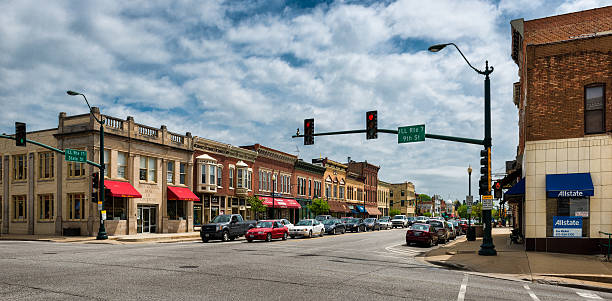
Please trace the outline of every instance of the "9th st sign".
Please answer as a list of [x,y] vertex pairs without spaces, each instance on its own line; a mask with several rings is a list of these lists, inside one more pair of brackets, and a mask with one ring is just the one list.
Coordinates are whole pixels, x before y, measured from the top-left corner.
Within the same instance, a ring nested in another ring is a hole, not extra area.
[[423,124],[421,125],[417,125],[402,127],[398,127],[398,143],[403,143],[418,142],[425,141],[425,125]]
[[67,161],[80,162],[85,163],[87,160],[87,152],[85,151],[69,149],[65,149],[65,160]]

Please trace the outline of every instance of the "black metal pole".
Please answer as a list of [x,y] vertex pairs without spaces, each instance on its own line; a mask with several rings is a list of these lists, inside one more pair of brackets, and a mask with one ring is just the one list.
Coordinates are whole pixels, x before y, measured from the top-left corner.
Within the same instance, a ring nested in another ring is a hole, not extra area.
[[[485,146],[488,150],[490,155],[491,141],[491,118],[490,79],[489,74],[493,72],[493,68],[489,68],[487,60],[484,73],[485,77],[485,87],[484,95],[485,101],[484,105],[485,113],[485,139],[484,137]],[[487,210],[482,210],[483,224],[483,242],[481,248],[478,252],[479,255],[488,256],[492,256],[497,255],[492,239],[491,233],[492,229],[491,220],[491,209]],[[488,180],[488,193],[490,194],[490,190],[491,171],[489,166],[487,178]]]
[[[104,207],[105,198],[104,173],[105,169],[104,158],[104,120],[101,118],[99,122],[100,126],[100,172],[99,179],[100,183],[99,186],[99,191],[100,199],[103,209]],[[100,220],[100,224],[98,234],[96,238],[98,240],[103,240],[108,239],[102,214],[102,210],[99,210]]]
[[270,219],[274,219],[275,215],[275,198],[274,194],[275,190],[275,183],[276,181],[273,176],[272,183],[272,194],[271,192],[273,202],[272,205],[272,210],[271,214],[272,218]]

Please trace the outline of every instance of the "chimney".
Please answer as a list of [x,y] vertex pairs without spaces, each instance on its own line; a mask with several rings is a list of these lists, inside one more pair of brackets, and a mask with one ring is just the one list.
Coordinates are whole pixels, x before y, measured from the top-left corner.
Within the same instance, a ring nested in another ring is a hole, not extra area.
[[351,158],[349,155],[347,158],[347,163],[350,163],[351,162]]

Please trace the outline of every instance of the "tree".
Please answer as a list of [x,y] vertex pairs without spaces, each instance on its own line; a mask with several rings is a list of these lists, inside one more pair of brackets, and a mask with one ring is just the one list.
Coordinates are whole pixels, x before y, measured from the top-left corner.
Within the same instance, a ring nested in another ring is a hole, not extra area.
[[482,203],[478,203],[472,206],[472,216],[473,216],[477,217],[480,222],[482,219]]
[[422,214],[427,217],[431,217],[432,216],[431,212],[426,212]]
[[401,213],[402,212],[398,209],[390,209],[389,214],[392,217],[396,215],[400,215]]
[[255,196],[249,196],[247,199],[248,204],[252,207],[251,208],[255,214],[256,215],[256,219],[259,219],[260,214],[264,212],[265,212],[267,207],[263,205],[263,204],[262,200]]
[[425,194],[420,194],[418,195],[419,201],[420,202],[427,202],[431,201],[431,197]]
[[458,215],[462,218],[468,218],[467,209],[467,205],[460,205],[457,211]]
[[318,198],[314,199],[310,205],[308,205],[309,210],[315,214],[315,215],[319,215],[327,213],[330,209],[329,205],[326,200]]

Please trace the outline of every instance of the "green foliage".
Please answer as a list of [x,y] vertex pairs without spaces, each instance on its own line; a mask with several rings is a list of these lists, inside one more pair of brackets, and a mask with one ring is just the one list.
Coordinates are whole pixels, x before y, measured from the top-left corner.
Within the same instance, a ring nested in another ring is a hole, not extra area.
[[318,198],[320,199],[313,199],[312,204],[308,205],[309,210],[316,216],[317,215],[328,213],[330,209],[329,205],[326,200],[322,199]]
[[266,211],[266,206],[264,206],[262,200],[255,196],[249,196],[247,199],[248,204],[251,206],[251,210],[253,210],[257,216],[261,215],[259,214]]
[[420,201],[427,202],[431,201],[431,197],[425,194],[419,194],[418,196],[418,200]]
[[462,218],[468,218],[467,207],[467,205],[460,205],[457,211],[458,215]]
[[423,212],[423,216],[430,217],[433,215],[429,212],[425,212],[424,214]]
[[472,216],[476,217],[480,222],[482,219],[482,203],[478,203],[472,206]]
[[398,209],[390,209],[389,214],[392,217],[396,215],[400,215],[401,213],[402,212]]
[[492,209],[491,214],[492,218],[496,220],[499,220],[499,213],[497,209]]

